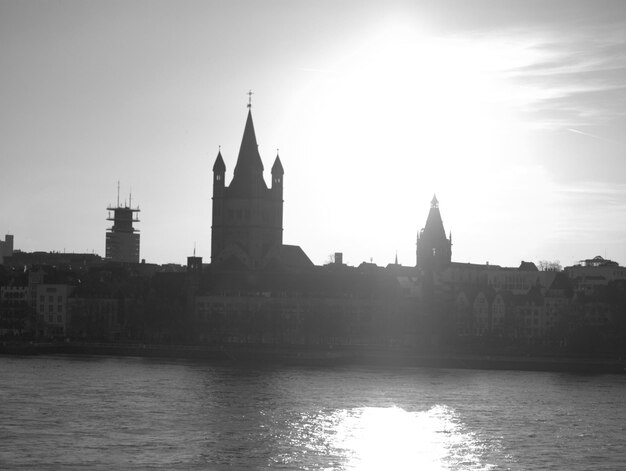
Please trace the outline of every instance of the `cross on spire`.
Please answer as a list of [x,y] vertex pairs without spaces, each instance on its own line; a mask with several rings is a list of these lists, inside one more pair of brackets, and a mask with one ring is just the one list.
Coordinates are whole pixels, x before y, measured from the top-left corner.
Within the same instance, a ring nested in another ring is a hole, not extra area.
[[249,100],[247,106],[250,110],[251,106],[251,98],[253,94],[253,93],[250,89],[248,93]]

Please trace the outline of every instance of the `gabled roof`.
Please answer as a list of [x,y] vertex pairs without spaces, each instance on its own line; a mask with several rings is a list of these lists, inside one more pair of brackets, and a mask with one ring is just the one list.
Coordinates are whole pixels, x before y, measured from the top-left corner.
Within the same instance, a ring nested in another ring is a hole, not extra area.
[[270,270],[289,271],[298,271],[310,269],[315,266],[300,246],[286,245],[281,245],[272,249],[267,255],[264,264],[266,269]]
[[556,275],[549,287],[549,290],[572,290],[572,280],[564,273],[560,272],[556,274]]
[[536,265],[532,262],[521,261],[520,265],[518,269],[518,270],[523,271],[538,271],[538,269]]

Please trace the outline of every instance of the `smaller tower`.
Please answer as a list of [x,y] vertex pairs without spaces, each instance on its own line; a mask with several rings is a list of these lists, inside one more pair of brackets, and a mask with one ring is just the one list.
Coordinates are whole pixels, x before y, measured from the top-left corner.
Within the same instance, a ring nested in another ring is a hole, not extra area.
[[213,197],[219,197],[223,196],[225,185],[225,173],[226,169],[224,161],[221,155],[221,149],[220,149],[216,158],[213,168]]
[[140,211],[139,207],[132,208],[131,203],[131,197],[129,197],[129,204],[121,206],[119,202],[119,182],[118,185],[118,198],[116,206],[109,205],[107,208],[108,214],[107,220],[113,221],[113,226],[107,230],[106,237],[106,244],[105,259],[110,261],[134,263],[139,263],[140,249],[140,238],[139,231],[133,227],[133,222],[139,222],[138,215]]
[[0,265],[4,264],[4,257],[9,257],[13,255],[14,247],[14,236],[6,233],[4,241],[0,240]]
[[[284,170],[277,151],[277,155],[271,170],[272,182],[270,192],[274,199],[276,204],[273,205],[273,210],[274,214],[273,221],[283,221],[283,180]],[[275,233],[274,237],[278,245],[282,245],[283,241],[283,233],[282,224],[278,225],[275,225],[273,229]]]
[[223,249],[225,233],[224,227],[225,223],[224,219],[225,215],[224,204],[226,192],[225,177],[226,166],[222,157],[220,148],[213,167],[212,226],[211,234],[212,238],[211,244],[212,250],[212,258],[218,252]]
[[446,238],[445,232],[439,208],[439,202],[434,194],[425,227],[418,233],[417,240],[416,261],[418,268],[424,271],[437,271],[443,268],[451,262],[451,239]]
[[284,170],[277,151],[277,156],[271,169],[272,181],[271,190],[276,194],[280,196],[280,199],[282,199],[283,187],[283,180]]

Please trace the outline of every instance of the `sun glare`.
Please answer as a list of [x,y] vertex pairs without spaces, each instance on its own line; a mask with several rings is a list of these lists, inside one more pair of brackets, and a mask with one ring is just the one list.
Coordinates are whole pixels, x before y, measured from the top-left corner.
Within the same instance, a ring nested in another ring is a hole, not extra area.
[[316,129],[316,135],[323,136],[326,147],[338,151],[357,150],[364,159],[376,159],[383,150],[390,156],[407,153],[429,157],[420,161],[420,168],[411,168],[414,172],[435,174],[452,164],[466,170],[477,169],[481,172],[493,162],[500,139],[508,140],[514,127],[515,116],[502,100],[511,94],[507,82],[499,72],[526,60],[521,56],[517,59],[507,56],[502,46],[490,48],[484,41],[465,39],[426,37],[404,24],[387,26],[352,49],[338,54],[321,75],[317,74],[307,91],[311,123],[308,129]]
[[367,407],[351,411],[338,426],[335,447],[345,450],[348,461],[346,469],[371,470],[391,469],[396,470],[437,470],[456,469],[460,464],[466,469],[488,469],[486,465],[482,464],[480,455],[482,448],[472,435],[464,431],[452,411],[444,406],[435,406],[429,410],[418,412],[408,412],[398,407],[384,408]]
[[[433,193],[441,195],[444,202],[466,203],[460,214],[466,220],[455,220],[456,227],[469,227],[473,222],[468,213],[468,207],[483,207],[495,181],[502,190],[498,197],[504,201],[517,198],[508,188],[515,187],[518,174],[533,182],[536,165],[523,168],[530,155],[528,129],[523,124],[523,103],[531,92],[516,84],[513,71],[533,63],[537,59],[532,44],[510,38],[480,37],[441,37],[429,34],[405,21],[385,24],[369,35],[342,48],[339,44],[331,60],[311,74],[308,87],[298,98],[302,116],[297,120],[300,130],[293,129],[293,138],[301,142],[300,153],[307,153],[312,161],[345,177],[339,183],[346,194],[340,196],[347,200],[356,196],[359,203],[342,212],[342,218],[354,218],[355,224],[385,210],[389,219],[402,220],[415,209],[415,202],[423,201],[425,208]],[[541,204],[547,198],[540,191],[525,197],[525,205]],[[411,219],[411,228],[396,228],[397,233],[414,233],[417,221]],[[325,195],[320,193],[318,204],[335,207],[333,200],[324,201]],[[397,204],[390,208],[389,201],[381,202],[379,194],[384,194]],[[393,178],[380,178],[385,172]],[[371,192],[374,181],[377,192]]]

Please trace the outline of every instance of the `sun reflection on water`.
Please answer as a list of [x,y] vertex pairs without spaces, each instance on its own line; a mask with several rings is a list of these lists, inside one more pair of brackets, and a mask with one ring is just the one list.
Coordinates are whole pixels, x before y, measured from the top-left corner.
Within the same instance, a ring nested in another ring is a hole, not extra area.
[[[333,454],[336,460],[332,469],[336,469],[337,461],[341,462],[341,469],[356,470],[378,470],[383,469],[406,470],[482,470],[491,469],[481,457],[484,447],[476,437],[465,429],[462,423],[451,409],[445,406],[437,405],[426,411],[409,412],[397,407],[366,407],[322,413],[311,421],[309,416],[308,424],[300,423],[300,432],[306,431],[309,445],[324,443],[327,453]],[[300,434],[300,439],[305,438]]]

